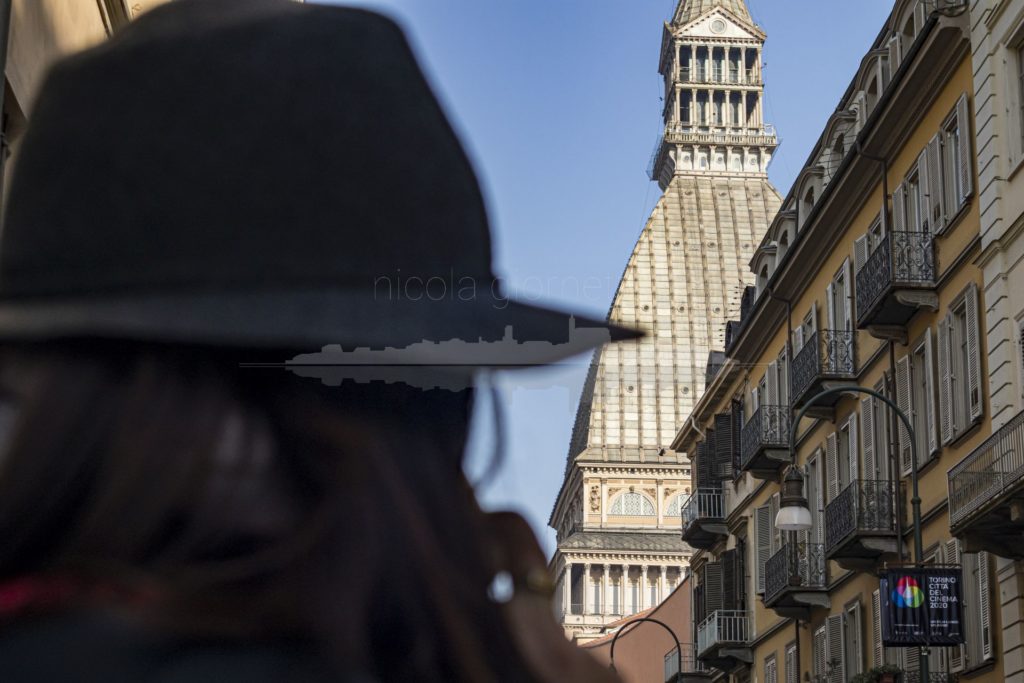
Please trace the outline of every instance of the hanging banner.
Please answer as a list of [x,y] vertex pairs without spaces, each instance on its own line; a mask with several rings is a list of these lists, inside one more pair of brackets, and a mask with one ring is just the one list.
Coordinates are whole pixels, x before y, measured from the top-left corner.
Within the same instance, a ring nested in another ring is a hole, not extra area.
[[888,647],[960,645],[965,641],[962,626],[962,571],[960,567],[944,567],[940,568],[912,568],[884,572],[880,582],[880,593],[882,604],[882,631],[883,645]]

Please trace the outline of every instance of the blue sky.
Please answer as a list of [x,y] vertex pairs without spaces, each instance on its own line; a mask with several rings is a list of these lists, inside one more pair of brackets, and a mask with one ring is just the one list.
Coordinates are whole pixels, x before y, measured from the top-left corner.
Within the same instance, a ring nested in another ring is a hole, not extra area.
[[[495,234],[497,271],[514,295],[604,317],[628,257],[660,190],[644,174],[661,127],[662,86],[657,67],[662,27],[678,0],[362,0],[358,5],[383,11],[403,24],[426,71],[473,158],[484,189]],[[784,196],[891,9],[892,0],[747,0],[754,18],[766,31],[766,119],[777,127],[782,144],[769,172],[773,182]],[[555,537],[545,525],[564,472],[567,448],[586,365],[583,360],[575,367],[508,375],[498,379],[508,424],[507,461],[498,479],[481,491],[486,505],[523,511],[550,551]],[[492,421],[480,419],[471,450],[476,465],[493,447]]]

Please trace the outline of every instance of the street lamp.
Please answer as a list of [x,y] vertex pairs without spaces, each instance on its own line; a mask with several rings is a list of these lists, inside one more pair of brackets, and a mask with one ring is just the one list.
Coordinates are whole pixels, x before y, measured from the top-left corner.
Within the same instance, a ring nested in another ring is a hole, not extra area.
[[812,526],[812,519],[807,500],[804,494],[804,479],[798,467],[794,465],[790,465],[787,470],[782,485],[780,507],[775,520],[776,527],[783,531],[798,532],[810,530]]
[[[791,461],[783,486],[783,496],[787,491],[786,486],[792,484],[791,472],[796,469],[796,433],[800,423],[809,409],[823,399],[848,393],[863,394],[873,397],[891,408],[905,428],[909,436],[911,452],[911,479],[912,493],[911,504],[913,523],[914,549],[914,565],[921,566],[923,562],[923,545],[921,523],[921,500],[919,488],[918,456],[917,441],[913,424],[907,416],[892,399],[877,391],[854,385],[827,389],[812,397],[799,411],[790,428],[790,444],[789,449]],[[922,682],[929,681],[929,660],[927,648],[919,647],[919,674]],[[801,489],[801,500],[794,500],[790,507],[798,508],[802,501],[803,512],[807,512],[807,500],[803,499]],[[778,523],[782,518],[783,506],[775,522],[780,529],[786,529]],[[800,510],[786,515],[800,515]],[[902,537],[897,541],[902,545]]]

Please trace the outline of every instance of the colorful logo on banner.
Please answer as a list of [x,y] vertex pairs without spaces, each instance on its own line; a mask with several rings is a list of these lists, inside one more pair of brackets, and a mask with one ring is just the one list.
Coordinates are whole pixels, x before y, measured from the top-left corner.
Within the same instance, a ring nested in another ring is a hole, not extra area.
[[951,646],[963,643],[961,588],[962,574],[960,567],[918,567],[912,569],[884,572],[880,580],[880,595],[882,599],[882,640],[886,647],[909,647],[918,645]]
[[895,589],[892,594],[892,600],[896,607],[901,608],[908,608],[915,609],[920,607],[924,601],[924,594],[918,582],[914,577],[908,576],[903,576],[897,580]]

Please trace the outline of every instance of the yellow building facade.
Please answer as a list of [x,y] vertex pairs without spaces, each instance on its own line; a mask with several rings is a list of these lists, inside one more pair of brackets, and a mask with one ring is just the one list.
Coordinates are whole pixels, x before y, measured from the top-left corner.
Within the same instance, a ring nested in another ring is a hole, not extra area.
[[[916,444],[923,562],[961,565],[966,645],[925,650],[933,682],[967,676],[978,682],[1003,680],[994,554],[951,536],[947,473],[986,441],[992,433],[986,341],[984,280],[977,262],[981,245],[970,23],[966,7],[937,9],[936,3],[900,0],[868,53],[750,264],[758,282],[745,293],[741,320],[728,326],[726,360],[672,445],[693,460],[694,492],[683,506],[683,539],[697,550],[692,558],[695,666],[682,680],[846,682],[886,665],[905,671],[902,681],[918,681],[918,649],[882,647],[879,572],[915,560],[912,472]],[[792,462],[802,473],[813,524],[808,532],[782,532],[775,527],[783,477]],[[881,400],[851,390],[811,400],[826,390],[857,386],[890,397],[911,420],[913,431],[904,429]]]

